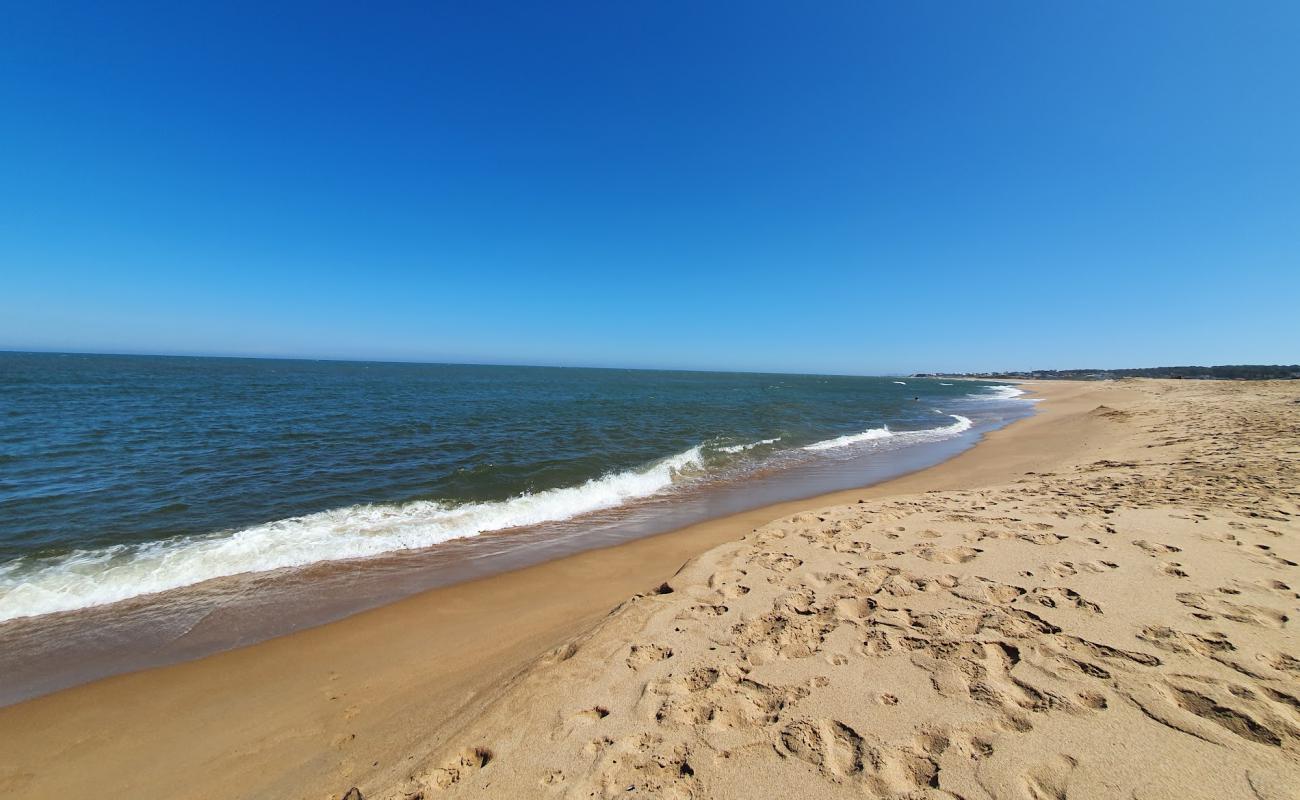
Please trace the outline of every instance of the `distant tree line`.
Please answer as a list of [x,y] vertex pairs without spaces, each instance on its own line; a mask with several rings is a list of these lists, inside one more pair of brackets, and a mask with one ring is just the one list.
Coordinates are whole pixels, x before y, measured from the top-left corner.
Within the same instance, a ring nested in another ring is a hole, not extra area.
[[1282,379],[1300,379],[1300,365],[1222,365],[1218,366],[1180,366],[1126,369],[1093,369],[1043,370],[973,373],[919,373],[914,377],[1020,378],[1029,379],[1082,380],[1101,380],[1134,377],[1176,379],[1259,380]]

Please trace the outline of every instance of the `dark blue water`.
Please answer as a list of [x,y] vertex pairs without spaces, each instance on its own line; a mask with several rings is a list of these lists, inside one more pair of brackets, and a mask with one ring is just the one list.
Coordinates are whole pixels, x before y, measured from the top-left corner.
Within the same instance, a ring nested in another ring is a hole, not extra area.
[[795,458],[812,458],[845,448],[905,444],[911,430],[923,442],[964,431],[956,411],[976,389],[972,385],[882,378],[513,367],[0,353],[0,619],[95,605],[232,574],[421,548],[487,531],[568,519]]

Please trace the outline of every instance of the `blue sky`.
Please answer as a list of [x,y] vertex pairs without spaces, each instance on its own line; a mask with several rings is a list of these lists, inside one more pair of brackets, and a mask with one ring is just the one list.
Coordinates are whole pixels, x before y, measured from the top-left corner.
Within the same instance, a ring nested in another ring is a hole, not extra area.
[[10,3],[0,30],[0,349],[225,354],[862,373],[866,372],[1300,361],[1300,5],[1291,2],[1045,3],[723,3],[99,4],[49,2]]

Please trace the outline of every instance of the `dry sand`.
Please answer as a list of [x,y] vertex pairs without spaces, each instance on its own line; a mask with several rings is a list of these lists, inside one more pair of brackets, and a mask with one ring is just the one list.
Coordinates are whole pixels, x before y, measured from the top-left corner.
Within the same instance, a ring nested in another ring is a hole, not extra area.
[[1042,414],[992,434],[976,448],[938,467],[864,490],[777,506],[435,592],[309,631],[191,663],[102,681],[0,710],[0,791],[14,797],[339,797],[355,785],[366,798],[461,797],[639,797],[1288,798],[1300,796],[1300,650],[1291,629],[1299,595],[1300,384],[1127,381],[1113,384],[1043,384]]

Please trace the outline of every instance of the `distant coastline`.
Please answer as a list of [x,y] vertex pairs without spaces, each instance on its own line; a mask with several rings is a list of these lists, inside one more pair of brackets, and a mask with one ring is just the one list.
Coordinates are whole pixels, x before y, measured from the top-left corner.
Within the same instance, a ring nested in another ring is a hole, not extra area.
[[1199,380],[1291,380],[1300,379],[1300,365],[1248,365],[1180,366],[1116,369],[1086,369],[1007,371],[962,373],[916,373],[910,377],[923,378],[1020,379],[1055,380],[1109,380],[1127,378],[1188,379]]

